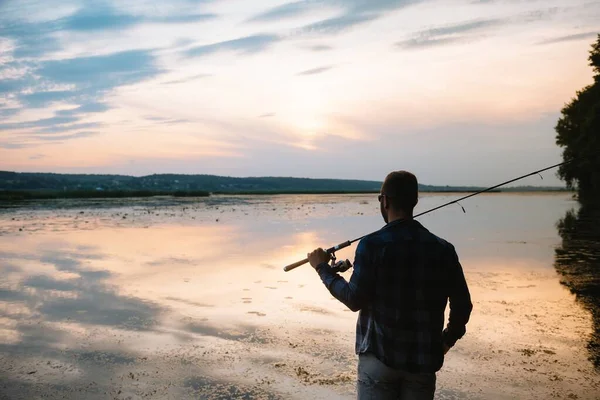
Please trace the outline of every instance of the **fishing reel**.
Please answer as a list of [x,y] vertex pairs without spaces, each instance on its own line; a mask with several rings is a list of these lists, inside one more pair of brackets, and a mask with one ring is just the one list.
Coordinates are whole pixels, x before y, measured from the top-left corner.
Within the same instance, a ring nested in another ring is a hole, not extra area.
[[331,258],[331,264],[330,266],[332,271],[337,273],[340,272],[344,272],[351,268],[352,268],[352,264],[348,259],[339,261],[340,262],[336,262],[336,257],[334,252],[330,252]]

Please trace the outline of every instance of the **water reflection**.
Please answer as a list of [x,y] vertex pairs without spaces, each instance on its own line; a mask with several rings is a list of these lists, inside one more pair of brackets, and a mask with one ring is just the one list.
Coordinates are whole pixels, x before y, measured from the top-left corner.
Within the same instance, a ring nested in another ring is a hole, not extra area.
[[578,210],[570,210],[557,224],[558,231],[562,239],[562,245],[556,249],[556,269],[562,276],[561,283],[569,287],[583,306],[591,312],[594,328],[588,343],[590,358],[596,367],[600,369],[600,208],[596,205],[581,205]]
[[[383,224],[374,196],[274,196],[203,200],[196,204],[93,207],[86,203],[68,208],[20,209],[0,214],[0,394],[4,383],[11,393],[36,398],[43,392],[71,398],[224,398],[230,397],[338,399],[354,398],[355,358],[353,348],[356,316],[331,297],[311,268],[306,266],[285,274],[281,269],[317,246],[329,245],[378,229]],[[567,209],[565,195],[489,195],[465,204],[469,213],[450,208],[422,219],[426,227],[457,244],[477,305],[468,336],[448,361],[440,380],[440,398],[499,398],[495,386],[521,399],[525,389],[509,387],[527,366],[529,385],[537,391],[564,395],[585,392],[588,364],[580,338],[589,332],[589,315],[575,304],[567,290],[560,290],[552,264],[557,237],[553,221]],[[427,196],[420,203],[421,211],[449,200],[443,196]],[[568,382],[548,384],[548,377],[565,376],[572,367],[579,373]],[[339,252],[338,258],[353,258],[354,246]]]

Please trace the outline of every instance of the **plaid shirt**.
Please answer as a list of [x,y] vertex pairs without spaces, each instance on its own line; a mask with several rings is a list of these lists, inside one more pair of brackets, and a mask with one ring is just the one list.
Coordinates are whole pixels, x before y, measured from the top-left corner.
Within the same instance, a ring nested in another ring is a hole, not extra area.
[[[442,367],[444,359],[443,343],[451,347],[465,334],[472,307],[469,290],[457,255],[452,245],[431,233],[415,220],[391,222],[378,231],[362,239],[357,246],[352,275],[349,282],[335,272],[325,263],[320,264],[317,270],[323,282],[332,295],[353,311],[360,311],[356,329],[356,354],[370,352],[389,367],[417,373],[424,372],[436,372]],[[444,330],[444,314],[448,299],[450,304],[449,322]]]

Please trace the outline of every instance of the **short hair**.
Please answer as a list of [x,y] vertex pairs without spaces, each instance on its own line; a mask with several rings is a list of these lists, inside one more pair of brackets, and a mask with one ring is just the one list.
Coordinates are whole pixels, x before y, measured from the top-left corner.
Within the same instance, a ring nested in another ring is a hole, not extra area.
[[381,193],[387,196],[392,207],[399,210],[412,211],[417,204],[418,196],[418,182],[415,175],[407,171],[402,170],[400,171],[394,171],[388,174],[384,181],[381,189]]

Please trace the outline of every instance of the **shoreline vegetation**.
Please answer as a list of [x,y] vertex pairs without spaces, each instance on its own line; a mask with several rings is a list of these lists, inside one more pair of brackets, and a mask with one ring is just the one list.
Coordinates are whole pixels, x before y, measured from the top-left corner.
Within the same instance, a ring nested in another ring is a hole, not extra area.
[[[60,199],[144,198],[161,196],[180,197],[207,197],[211,195],[245,195],[322,194],[363,194],[380,193],[381,182],[373,181],[338,179],[323,179],[280,177],[247,177],[243,178],[209,175],[158,174],[139,177],[120,175],[59,174],[51,173],[20,173],[0,170],[0,201]],[[419,184],[419,191],[425,193],[472,193],[486,188],[473,186],[442,186]],[[519,186],[496,189],[490,192],[546,192],[569,191],[566,187],[554,187]]]
[[[160,191],[142,190],[100,191],[90,190],[68,191],[7,191],[0,189],[0,201],[48,200],[63,199],[114,199],[125,198],[132,199],[139,198],[162,197],[190,198],[195,197],[209,197],[213,195],[259,195],[263,196],[272,195],[314,195],[359,194],[375,194],[380,192],[375,190],[367,191],[328,191],[324,190],[272,191],[230,191],[218,192],[196,191]],[[490,193],[539,193],[572,192],[562,188],[540,188],[532,189],[515,187],[517,188],[497,189],[487,192]],[[467,189],[450,187],[437,189],[421,190],[421,193],[471,193],[482,189],[480,188]]]

